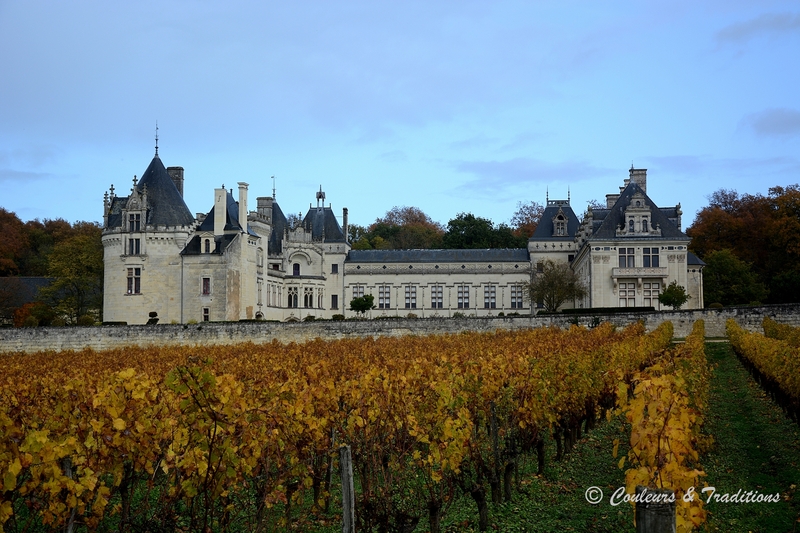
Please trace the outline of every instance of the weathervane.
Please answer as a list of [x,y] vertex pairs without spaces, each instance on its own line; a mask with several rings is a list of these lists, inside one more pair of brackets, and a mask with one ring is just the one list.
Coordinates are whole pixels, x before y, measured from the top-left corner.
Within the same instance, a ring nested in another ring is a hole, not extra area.
[[272,176],[271,178],[273,182],[273,199],[274,201],[276,197],[276,193],[275,180],[276,180],[275,176]]
[[156,120],[156,124],[155,143],[155,154],[157,157],[158,153],[158,125]]

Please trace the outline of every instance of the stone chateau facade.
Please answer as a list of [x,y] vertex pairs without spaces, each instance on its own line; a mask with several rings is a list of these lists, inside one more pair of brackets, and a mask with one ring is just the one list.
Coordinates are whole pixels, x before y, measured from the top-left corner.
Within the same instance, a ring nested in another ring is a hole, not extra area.
[[192,215],[183,198],[184,168],[164,166],[157,152],[140,179],[135,178],[129,196],[117,196],[113,185],[104,197],[104,322],[146,323],[151,312],[157,313],[160,323],[177,323],[258,319],[287,321],[355,314],[347,309],[352,298],[372,293],[376,307],[370,316],[448,317],[457,314],[484,316],[535,311],[523,294],[524,287],[546,259],[569,262],[590,290],[585,300],[571,303],[575,307],[658,306],[657,295],[674,279],[692,295],[685,308],[702,308],[702,262],[687,250],[689,239],[681,230],[681,207],[658,208],[646,194],[646,170],[633,169],[618,193],[607,195],[607,208],[590,210],[580,221],[567,200],[548,200],[544,215],[527,248],[478,250],[352,250],[347,238],[348,212],[343,208],[340,223],[321,190],[316,193],[317,207],[310,207],[301,223],[292,228],[274,196],[256,198],[256,210],[248,210],[248,183],[239,182],[237,191],[223,187],[215,189],[210,211]]

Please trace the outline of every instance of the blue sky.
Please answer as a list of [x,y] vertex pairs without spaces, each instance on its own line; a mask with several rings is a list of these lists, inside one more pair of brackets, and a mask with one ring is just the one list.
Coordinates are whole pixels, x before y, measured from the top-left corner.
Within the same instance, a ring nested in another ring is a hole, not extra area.
[[587,202],[618,190],[631,165],[648,169],[648,193],[659,206],[683,205],[685,228],[713,191],[724,188],[753,193],[800,181],[800,3],[793,1],[472,2],[468,1],[336,2],[77,1],[73,2],[0,0],[0,205],[24,219],[102,220],[102,194],[114,183],[118,195],[127,195],[134,175],[141,175],[153,157],[156,121],[159,128],[159,153],[165,165],[185,167],[185,199],[193,213],[211,209],[214,187],[250,183],[250,209],[255,210],[255,196],[270,196],[275,175],[278,201],[286,213],[305,212],[321,184],[336,213],[348,206],[351,223],[369,224],[394,206],[417,206],[442,224],[462,211],[502,222],[510,219],[519,201],[571,198],[574,211],[582,213]]

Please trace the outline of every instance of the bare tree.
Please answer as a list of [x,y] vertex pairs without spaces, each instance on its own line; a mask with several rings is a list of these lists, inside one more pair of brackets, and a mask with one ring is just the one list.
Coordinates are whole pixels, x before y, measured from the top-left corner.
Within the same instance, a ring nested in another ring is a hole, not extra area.
[[588,294],[585,286],[579,279],[577,275],[566,262],[558,262],[551,260],[547,260],[537,266],[537,270],[531,282],[527,284],[527,292],[532,302],[541,302],[547,312],[555,312],[567,301],[583,298]]

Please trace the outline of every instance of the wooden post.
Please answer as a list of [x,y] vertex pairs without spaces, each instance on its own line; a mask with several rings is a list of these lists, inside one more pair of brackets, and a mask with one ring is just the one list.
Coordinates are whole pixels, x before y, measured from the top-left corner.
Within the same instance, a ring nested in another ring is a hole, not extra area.
[[354,496],[353,471],[352,464],[351,450],[349,446],[346,445],[339,447],[342,494],[343,514],[343,533],[355,533]]
[[658,489],[646,488],[640,485],[635,490],[637,503],[635,509],[636,533],[676,533],[676,505],[674,499],[674,491],[667,489]]

